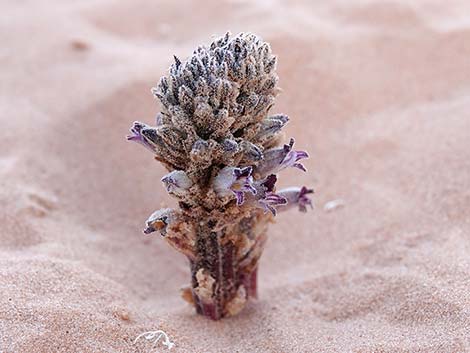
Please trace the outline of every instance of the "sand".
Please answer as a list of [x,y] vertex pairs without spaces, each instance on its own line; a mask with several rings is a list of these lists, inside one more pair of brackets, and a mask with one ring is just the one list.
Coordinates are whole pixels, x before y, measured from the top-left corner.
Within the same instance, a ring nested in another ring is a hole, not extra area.
[[[133,340],[144,331],[164,330],[175,345],[171,352],[470,352],[470,6],[468,1],[373,2],[369,1],[205,1],[3,1],[0,23],[1,95],[0,190],[0,352],[152,352],[150,342]],[[251,303],[241,315],[215,323],[200,317],[179,296],[179,288],[189,281],[186,260],[157,237],[142,235],[143,222],[153,210],[176,203],[167,196],[159,180],[165,170],[145,150],[123,139],[133,119],[151,123],[159,107],[149,90],[166,71],[173,53],[183,57],[199,44],[227,31],[253,31],[269,41],[279,59],[278,70],[282,91],[272,112],[286,112],[291,118],[286,137],[295,136],[297,146],[309,151],[308,175],[289,170],[281,177],[280,186],[304,184],[315,187],[315,212],[281,214],[271,228],[259,275],[259,300]],[[159,352],[169,351],[160,341]],[[327,202],[341,200],[335,207]]]

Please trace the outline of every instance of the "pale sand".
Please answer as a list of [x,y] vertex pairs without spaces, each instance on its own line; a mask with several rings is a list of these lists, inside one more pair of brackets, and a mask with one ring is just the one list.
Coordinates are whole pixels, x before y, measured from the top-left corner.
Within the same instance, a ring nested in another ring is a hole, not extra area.
[[[322,1],[312,6],[311,1],[197,1],[5,1],[2,5],[0,62],[1,66],[0,213],[0,352],[150,352],[151,344],[132,345],[135,336],[145,331],[163,329],[175,344],[171,352],[470,352],[470,3],[466,1],[381,2]],[[172,53],[184,58],[194,47],[228,31],[254,31],[270,42],[279,59],[281,94],[273,111],[290,114],[287,136],[296,136],[296,145],[310,151],[309,174],[287,171],[280,183],[314,185],[316,210],[307,214],[281,214],[272,229],[259,274],[260,299],[250,304],[240,316],[215,323],[200,317],[179,297],[178,288],[189,281],[186,260],[157,237],[145,237],[141,232],[145,218],[162,204],[174,204],[158,181],[165,171],[145,150],[123,139],[133,119],[152,123],[158,107],[149,91],[170,64]],[[337,198],[345,204],[326,212],[322,205]]]

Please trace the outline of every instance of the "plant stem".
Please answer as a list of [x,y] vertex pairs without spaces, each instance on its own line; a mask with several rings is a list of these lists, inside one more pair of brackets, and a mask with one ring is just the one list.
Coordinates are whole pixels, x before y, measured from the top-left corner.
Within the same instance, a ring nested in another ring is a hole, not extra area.
[[[246,262],[248,255],[243,257],[244,261],[238,257],[238,250],[233,239],[244,235],[236,234],[229,234],[227,230],[213,231],[207,224],[202,222],[199,226],[196,241],[196,259],[190,262],[192,278],[192,293],[197,313],[215,320],[228,316],[234,315],[242,309],[248,299],[257,297],[257,264],[258,256]],[[263,246],[257,243],[253,246]]]

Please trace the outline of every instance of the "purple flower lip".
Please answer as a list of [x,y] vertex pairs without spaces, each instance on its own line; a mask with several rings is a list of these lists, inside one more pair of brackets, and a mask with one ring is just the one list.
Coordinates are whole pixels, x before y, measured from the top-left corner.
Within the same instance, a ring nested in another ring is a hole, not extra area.
[[138,139],[142,136],[141,133],[142,128],[144,127],[140,122],[136,121],[135,121],[130,129],[130,131],[132,134],[133,135],[128,135],[125,137],[129,140],[134,140]]
[[306,171],[305,166],[298,161],[309,157],[308,153],[304,151],[297,150],[293,150],[293,147],[295,140],[291,137],[289,144],[285,144],[283,147],[270,149],[264,152],[264,158],[258,165],[255,170],[255,173],[258,175],[263,176],[276,173],[284,169],[290,167],[294,167]]
[[275,184],[277,180],[277,176],[274,174],[272,174],[261,180],[255,181],[253,185],[258,192],[252,196],[250,195],[247,201],[250,205],[264,209],[266,212],[270,211],[275,217],[276,213],[276,206],[286,205],[288,201],[286,198],[274,192]]
[[213,185],[214,189],[219,196],[225,196],[229,194],[235,194],[237,205],[242,205],[245,200],[245,193],[249,192],[255,195],[257,191],[253,184],[254,183],[253,178],[251,175],[253,170],[251,166],[241,168],[235,167],[226,167],[221,170],[215,179]]
[[299,206],[299,210],[302,212],[306,212],[307,210],[307,204],[312,209],[313,209],[313,205],[311,200],[309,199],[307,195],[309,194],[313,194],[315,190],[311,189],[306,188],[308,187],[303,186],[300,191],[299,194],[299,198],[298,202]]
[[298,160],[304,159],[309,157],[308,153],[304,151],[297,151],[292,149],[295,141],[293,138],[291,138],[289,144],[284,145],[284,150],[286,154],[280,165],[280,170],[284,169],[288,167],[294,167],[306,172],[307,170],[303,164],[297,162],[300,161]]
[[144,134],[144,130],[148,128],[149,127],[145,124],[137,121],[135,121],[130,129],[131,135],[126,136],[127,140],[136,142],[142,145],[153,152],[155,152],[155,148],[149,143]]
[[252,171],[252,166],[247,167],[234,169],[233,173],[235,177],[235,179],[230,188],[235,195],[237,201],[237,205],[242,205],[244,202],[244,192],[251,192],[254,196],[257,192],[253,185],[253,179],[251,175]]
[[265,212],[270,211],[275,217],[277,213],[275,206],[285,205],[289,202],[286,198],[272,192],[267,192],[264,198],[263,198],[258,201],[261,206],[265,209]]

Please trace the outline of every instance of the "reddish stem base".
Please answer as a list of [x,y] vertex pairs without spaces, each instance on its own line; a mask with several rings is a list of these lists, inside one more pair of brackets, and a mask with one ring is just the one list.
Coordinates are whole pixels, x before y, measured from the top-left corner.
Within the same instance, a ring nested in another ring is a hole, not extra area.
[[210,225],[214,222],[200,223],[198,228],[195,247],[196,255],[190,262],[192,278],[192,294],[197,313],[215,320],[228,316],[236,315],[244,306],[250,298],[257,298],[257,263],[262,250],[263,241],[255,241],[251,248],[241,256],[237,247],[246,243],[239,240],[244,236],[250,239],[256,239],[258,234],[249,233],[253,227],[251,227],[252,218],[248,218],[243,224],[243,229],[233,228],[214,231]]

